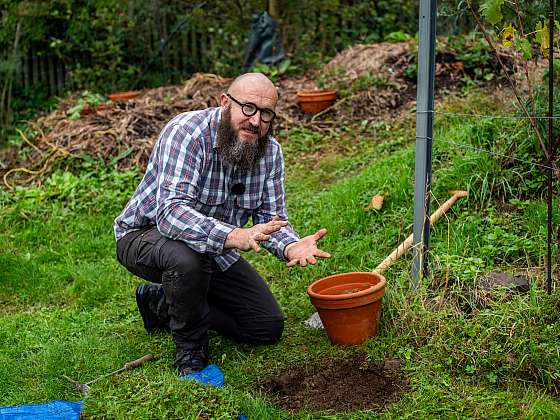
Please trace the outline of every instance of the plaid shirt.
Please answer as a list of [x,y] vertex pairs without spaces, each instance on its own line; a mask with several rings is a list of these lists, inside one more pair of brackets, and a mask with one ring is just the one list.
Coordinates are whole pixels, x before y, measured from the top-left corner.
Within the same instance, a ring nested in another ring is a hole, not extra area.
[[[271,137],[265,153],[251,173],[243,172],[223,162],[217,150],[217,131],[221,117],[220,108],[211,108],[204,110],[184,113],[177,116],[165,126],[151,154],[145,175],[122,213],[115,219],[114,228],[117,241],[129,232],[154,224],[163,236],[184,242],[195,251],[212,255],[219,266],[224,271],[240,258],[236,249],[224,249],[224,243],[228,234],[235,228],[244,226],[251,215],[253,224],[267,223],[277,214],[283,221],[288,219],[285,203],[283,155],[279,143]],[[270,235],[270,239],[260,244],[279,258],[284,260],[284,249],[289,243],[299,240],[297,233],[289,225]],[[239,183],[245,184],[245,191],[238,195],[231,192],[232,186]]]

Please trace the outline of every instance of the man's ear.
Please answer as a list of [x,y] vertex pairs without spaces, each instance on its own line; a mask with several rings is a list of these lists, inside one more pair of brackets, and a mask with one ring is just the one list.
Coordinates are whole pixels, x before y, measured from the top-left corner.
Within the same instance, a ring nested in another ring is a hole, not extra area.
[[225,93],[222,93],[220,96],[220,104],[223,109],[225,109],[228,103],[229,98],[227,97]]

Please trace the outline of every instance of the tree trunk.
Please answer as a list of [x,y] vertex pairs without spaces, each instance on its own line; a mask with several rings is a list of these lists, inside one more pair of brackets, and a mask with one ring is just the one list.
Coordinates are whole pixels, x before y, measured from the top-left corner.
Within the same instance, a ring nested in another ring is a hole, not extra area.
[[268,12],[269,14],[274,20],[278,22],[280,20],[281,16],[282,9],[281,6],[281,0],[269,0]]
[[0,124],[2,128],[11,125],[13,117],[11,107],[11,103],[13,80],[15,72],[15,68],[17,63],[17,56],[19,41],[21,33],[21,22],[18,22],[16,29],[12,56],[8,60],[9,65],[6,79],[2,88],[2,92],[0,98]]

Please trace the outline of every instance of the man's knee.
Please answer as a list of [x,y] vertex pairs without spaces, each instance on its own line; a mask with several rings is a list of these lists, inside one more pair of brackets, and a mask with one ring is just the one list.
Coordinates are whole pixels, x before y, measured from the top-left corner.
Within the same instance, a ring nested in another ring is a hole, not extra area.
[[248,340],[263,344],[271,344],[277,342],[281,338],[284,328],[284,317],[279,317],[277,318],[269,319],[250,322],[242,323],[241,328],[244,329],[245,336]]
[[283,333],[284,327],[284,318],[271,321],[267,321],[265,328],[267,332],[267,338],[266,342],[271,343],[277,342],[281,337]]
[[160,250],[161,266],[164,270],[164,274],[172,274],[176,276],[183,277],[199,276],[207,272],[209,267],[208,256],[195,252],[185,244],[179,241],[171,240],[167,240],[162,246]]

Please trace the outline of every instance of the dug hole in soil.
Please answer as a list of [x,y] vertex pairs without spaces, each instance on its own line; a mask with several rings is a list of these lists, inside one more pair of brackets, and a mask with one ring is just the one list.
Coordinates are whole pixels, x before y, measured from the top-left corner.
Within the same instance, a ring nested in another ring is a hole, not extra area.
[[296,411],[304,408],[321,411],[326,410],[338,412],[343,412],[368,409],[377,411],[381,411],[400,399],[409,387],[409,382],[401,369],[401,362],[397,359],[386,359],[380,363],[368,362],[366,355],[360,354],[343,359],[330,360],[321,364],[290,367],[273,377],[261,381],[258,386],[273,402],[285,410]]

